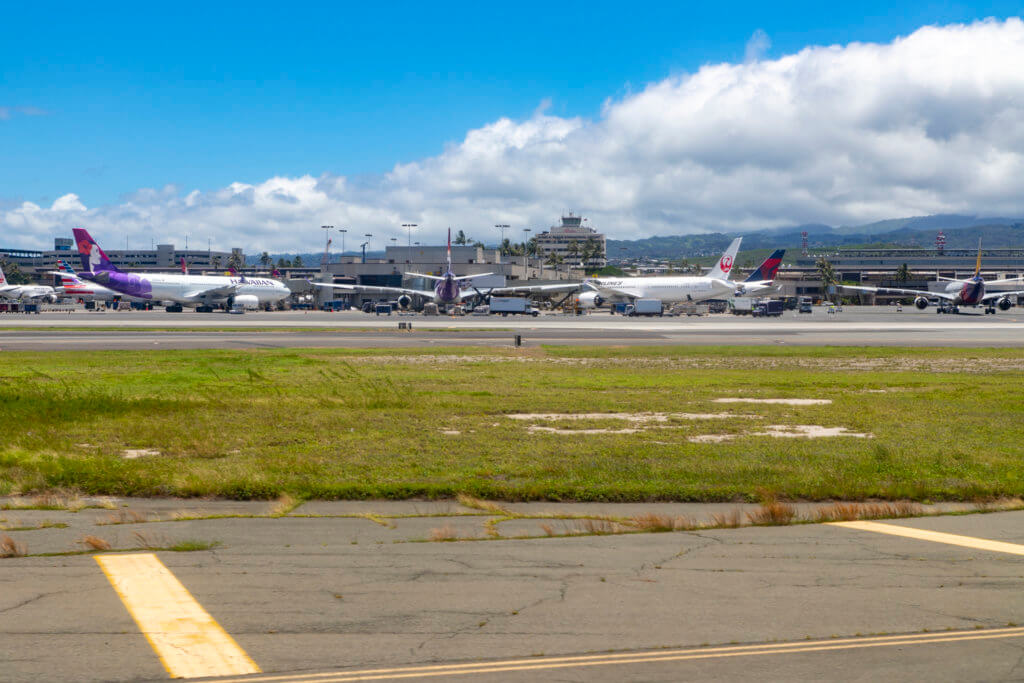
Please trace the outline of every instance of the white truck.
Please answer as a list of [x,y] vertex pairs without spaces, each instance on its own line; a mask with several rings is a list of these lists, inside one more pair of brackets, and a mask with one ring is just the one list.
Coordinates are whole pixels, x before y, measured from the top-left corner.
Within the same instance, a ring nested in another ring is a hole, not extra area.
[[731,302],[731,312],[735,315],[746,315],[751,314],[755,303],[756,303],[756,299],[752,297],[734,297]]
[[519,314],[528,315],[535,317],[539,316],[539,309],[530,305],[529,299],[522,297],[501,297],[491,296],[489,303],[489,310],[491,314],[500,314],[504,316]]
[[632,303],[627,305],[625,309],[624,314],[628,316],[663,316],[664,312],[664,307],[660,299],[637,299]]

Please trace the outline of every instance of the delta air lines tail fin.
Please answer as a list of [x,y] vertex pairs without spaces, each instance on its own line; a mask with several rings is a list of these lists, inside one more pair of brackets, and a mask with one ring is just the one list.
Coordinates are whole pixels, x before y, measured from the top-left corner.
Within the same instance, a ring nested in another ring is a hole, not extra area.
[[742,238],[739,237],[734,239],[707,277],[717,279],[728,279],[730,273],[732,269]]
[[74,228],[73,233],[81,260],[83,271],[89,272],[106,271],[120,272],[113,265],[96,242],[86,230],[81,228]]
[[761,282],[774,280],[781,263],[782,258],[785,252],[785,249],[778,249],[768,256],[763,263],[744,280],[744,282]]

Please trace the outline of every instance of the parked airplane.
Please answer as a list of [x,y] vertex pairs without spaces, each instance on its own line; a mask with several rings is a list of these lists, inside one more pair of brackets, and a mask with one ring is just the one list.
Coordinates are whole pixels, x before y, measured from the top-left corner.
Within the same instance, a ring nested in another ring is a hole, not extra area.
[[742,238],[735,238],[709,274],[701,276],[671,276],[608,278],[594,278],[583,282],[584,287],[589,290],[580,294],[578,298],[578,305],[582,308],[601,307],[605,302],[623,301],[628,302],[640,299],[658,299],[664,303],[697,302],[714,298],[728,298],[736,292],[737,283],[728,280]]
[[451,232],[449,228],[448,235],[446,270],[442,276],[438,276],[409,272],[407,276],[424,278],[436,282],[434,288],[430,290],[396,287],[323,283],[308,281],[310,285],[353,292],[377,294],[398,294],[398,303],[404,309],[412,303],[412,297],[419,297],[444,305],[460,303],[468,298],[479,297],[486,298],[493,294],[537,293],[546,292],[562,292],[575,290],[580,286],[575,283],[548,285],[530,285],[490,288],[484,293],[467,281],[492,274],[486,273],[462,276],[456,276],[453,271],[451,257]]
[[755,296],[767,293],[775,289],[774,280],[780,266],[785,249],[778,249],[768,256],[763,263],[743,281],[736,283],[734,295],[739,296]]
[[79,274],[81,278],[97,283],[119,293],[153,301],[164,301],[168,312],[181,312],[183,306],[195,306],[199,312],[209,312],[216,306],[224,306],[227,310],[238,312],[277,302],[287,297],[291,291],[277,279],[153,273],[137,272],[123,272],[114,267],[100,247],[85,229],[75,228],[73,232],[84,270]]
[[57,296],[53,287],[46,285],[33,285],[29,284],[21,285],[14,285],[8,283],[1,267],[0,268],[0,297],[22,301],[28,300],[31,301],[46,300],[52,303],[57,302]]
[[1009,297],[1024,295],[1024,290],[985,293],[988,285],[1001,285],[1024,282],[1023,277],[993,280],[987,282],[980,276],[982,252],[980,240],[975,271],[972,277],[963,279],[939,278],[950,281],[944,291],[934,292],[922,290],[864,286],[839,285],[840,289],[878,293],[894,293],[915,295],[914,305],[919,309],[925,309],[929,304],[929,298],[934,297],[941,300],[937,308],[937,313],[959,313],[960,306],[978,307],[983,305],[985,314],[996,314],[996,307],[1006,312],[1013,304]]

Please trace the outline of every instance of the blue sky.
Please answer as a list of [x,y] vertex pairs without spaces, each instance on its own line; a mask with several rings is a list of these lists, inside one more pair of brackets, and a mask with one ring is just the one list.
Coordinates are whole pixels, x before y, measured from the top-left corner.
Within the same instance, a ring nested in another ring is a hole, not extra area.
[[768,57],[796,52],[807,45],[890,40],[922,26],[1006,16],[1017,4],[885,3],[561,3],[242,3],[232,6],[212,2],[201,4],[7,4],[0,20],[0,107],[8,107],[6,120],[0,120],[0,202],[48,203],[71,191],[87,205],[111,204],[139,188],[177,184],[183,191],[215,189],[236,181],[255,183],[274,176],[331,173],[349,176],[381,173],[400,163],[436,155],[473,129],[504,116],[522,121],[547,100],[553,116],[598,118],[602,103],[674,74],[696,71],[702,64],[743,61],[746,42],[757,28],[771,40]]

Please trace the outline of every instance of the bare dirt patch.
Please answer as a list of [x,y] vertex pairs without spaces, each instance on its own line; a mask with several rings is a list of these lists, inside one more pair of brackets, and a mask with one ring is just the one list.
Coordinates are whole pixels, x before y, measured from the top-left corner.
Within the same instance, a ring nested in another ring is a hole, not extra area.
[[142,449],[126,449],[122,451],[122,457],[125,459],[135,459],[145,457],[157,456],[161,455],[160,450],[144,448]]
[[768,425],[764,431],[742,433],[738,434],[706,434],[689,437],[688,441],[695,443],[715,443],[722,442],[745,436],[765,436],[777,438],[828,438],[837,437],[874,438],[872,434],[867,433],[853,432],[844,427],[826,427],[818,425]]

